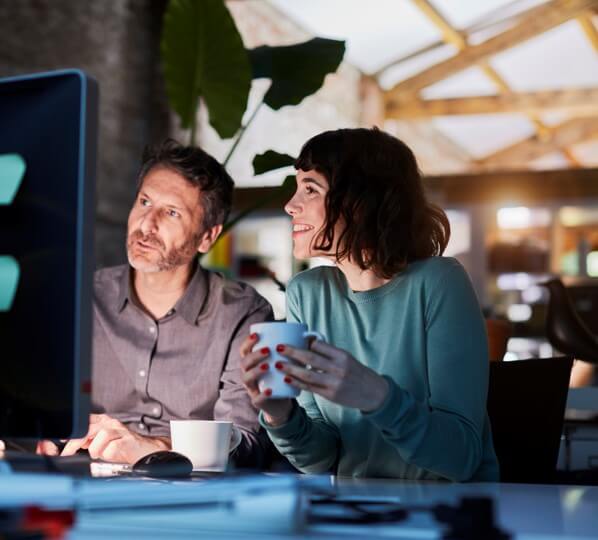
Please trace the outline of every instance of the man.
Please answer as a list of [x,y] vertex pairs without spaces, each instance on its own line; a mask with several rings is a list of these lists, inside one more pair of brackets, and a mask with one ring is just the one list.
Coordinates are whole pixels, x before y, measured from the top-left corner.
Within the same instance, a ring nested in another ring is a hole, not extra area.
[[[129,264],[100,270],[95,274],[94,295],[93,380],[92,405],[95,414],[91,414],[89,432],[85,438],[68,442],[61,454],[69,455],[85,447],[92,458],[131,463],[151,452],[170,448],[169,423],[170,419],[230,419],[241,430],[243,438],[235,456],[237,464],[244,466],[261,466],[268,440],[260,433],[257,415],[240,381],[239,352],[241,341],[249,332],[249,324],[272,319],[271,306],[250,287],[205,270],[198,263],[198,253],[206,253],[218,238],[232,206],[233,180],[216,160],[198,148],[184,147],[172,140],[168,140],[158,148],[146,150],[138,181],[138,193],[128,218],[127,251]],[[49,453],[58,452],[48,442],[39,449]]]

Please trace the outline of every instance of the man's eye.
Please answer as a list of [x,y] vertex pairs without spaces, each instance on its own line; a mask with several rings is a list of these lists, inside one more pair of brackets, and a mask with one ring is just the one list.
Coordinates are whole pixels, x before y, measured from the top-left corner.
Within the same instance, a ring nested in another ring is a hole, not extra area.
[[168,214],[170,217],[174,217],[176,218],[180,217],[180,213],[176,211],[171,209],[172,210],[168,210]]
[[140,198],[140,204],[143,206],[149,206],[150,204],[149,200],[144,198]]

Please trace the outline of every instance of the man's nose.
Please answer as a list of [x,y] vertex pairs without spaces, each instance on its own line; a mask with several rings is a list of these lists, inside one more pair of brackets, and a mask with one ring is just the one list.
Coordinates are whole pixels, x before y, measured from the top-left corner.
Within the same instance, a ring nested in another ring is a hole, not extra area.
[[149,234],[155,234],[158,229],[158,217],[157,213],[153,208],[144,215],[142,219],[139,227],[142,233],[146,236]]

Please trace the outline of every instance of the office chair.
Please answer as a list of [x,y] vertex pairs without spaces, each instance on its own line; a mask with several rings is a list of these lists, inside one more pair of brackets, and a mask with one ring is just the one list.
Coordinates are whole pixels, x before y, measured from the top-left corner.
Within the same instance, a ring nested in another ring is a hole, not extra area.
[[554,279],[542,284],[549,290],[549,300],[547,308],[546,327],[546,336],[553,347],[565,354],[570,355],[574,358],[598,365],[598,339],[588,328],[577,313],[564,285],[560,279]]
[[558,457],[572,361],[572,357],[560,357],[500,362],[491,362],[487,408],[491,426],[494,445],[500,467],[500,479],[504,482],[531,483],[554,483],[556,475],[556,466]]

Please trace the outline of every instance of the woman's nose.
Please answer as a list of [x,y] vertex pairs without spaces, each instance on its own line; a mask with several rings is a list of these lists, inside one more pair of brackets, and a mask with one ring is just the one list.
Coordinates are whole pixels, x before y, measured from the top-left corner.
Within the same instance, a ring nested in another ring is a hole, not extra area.
[[284,209],[284,211],[291,216],[296,216],[299,211],[300,207],[297,201],[296,200],[296,196],[294,196],[285,204]]

